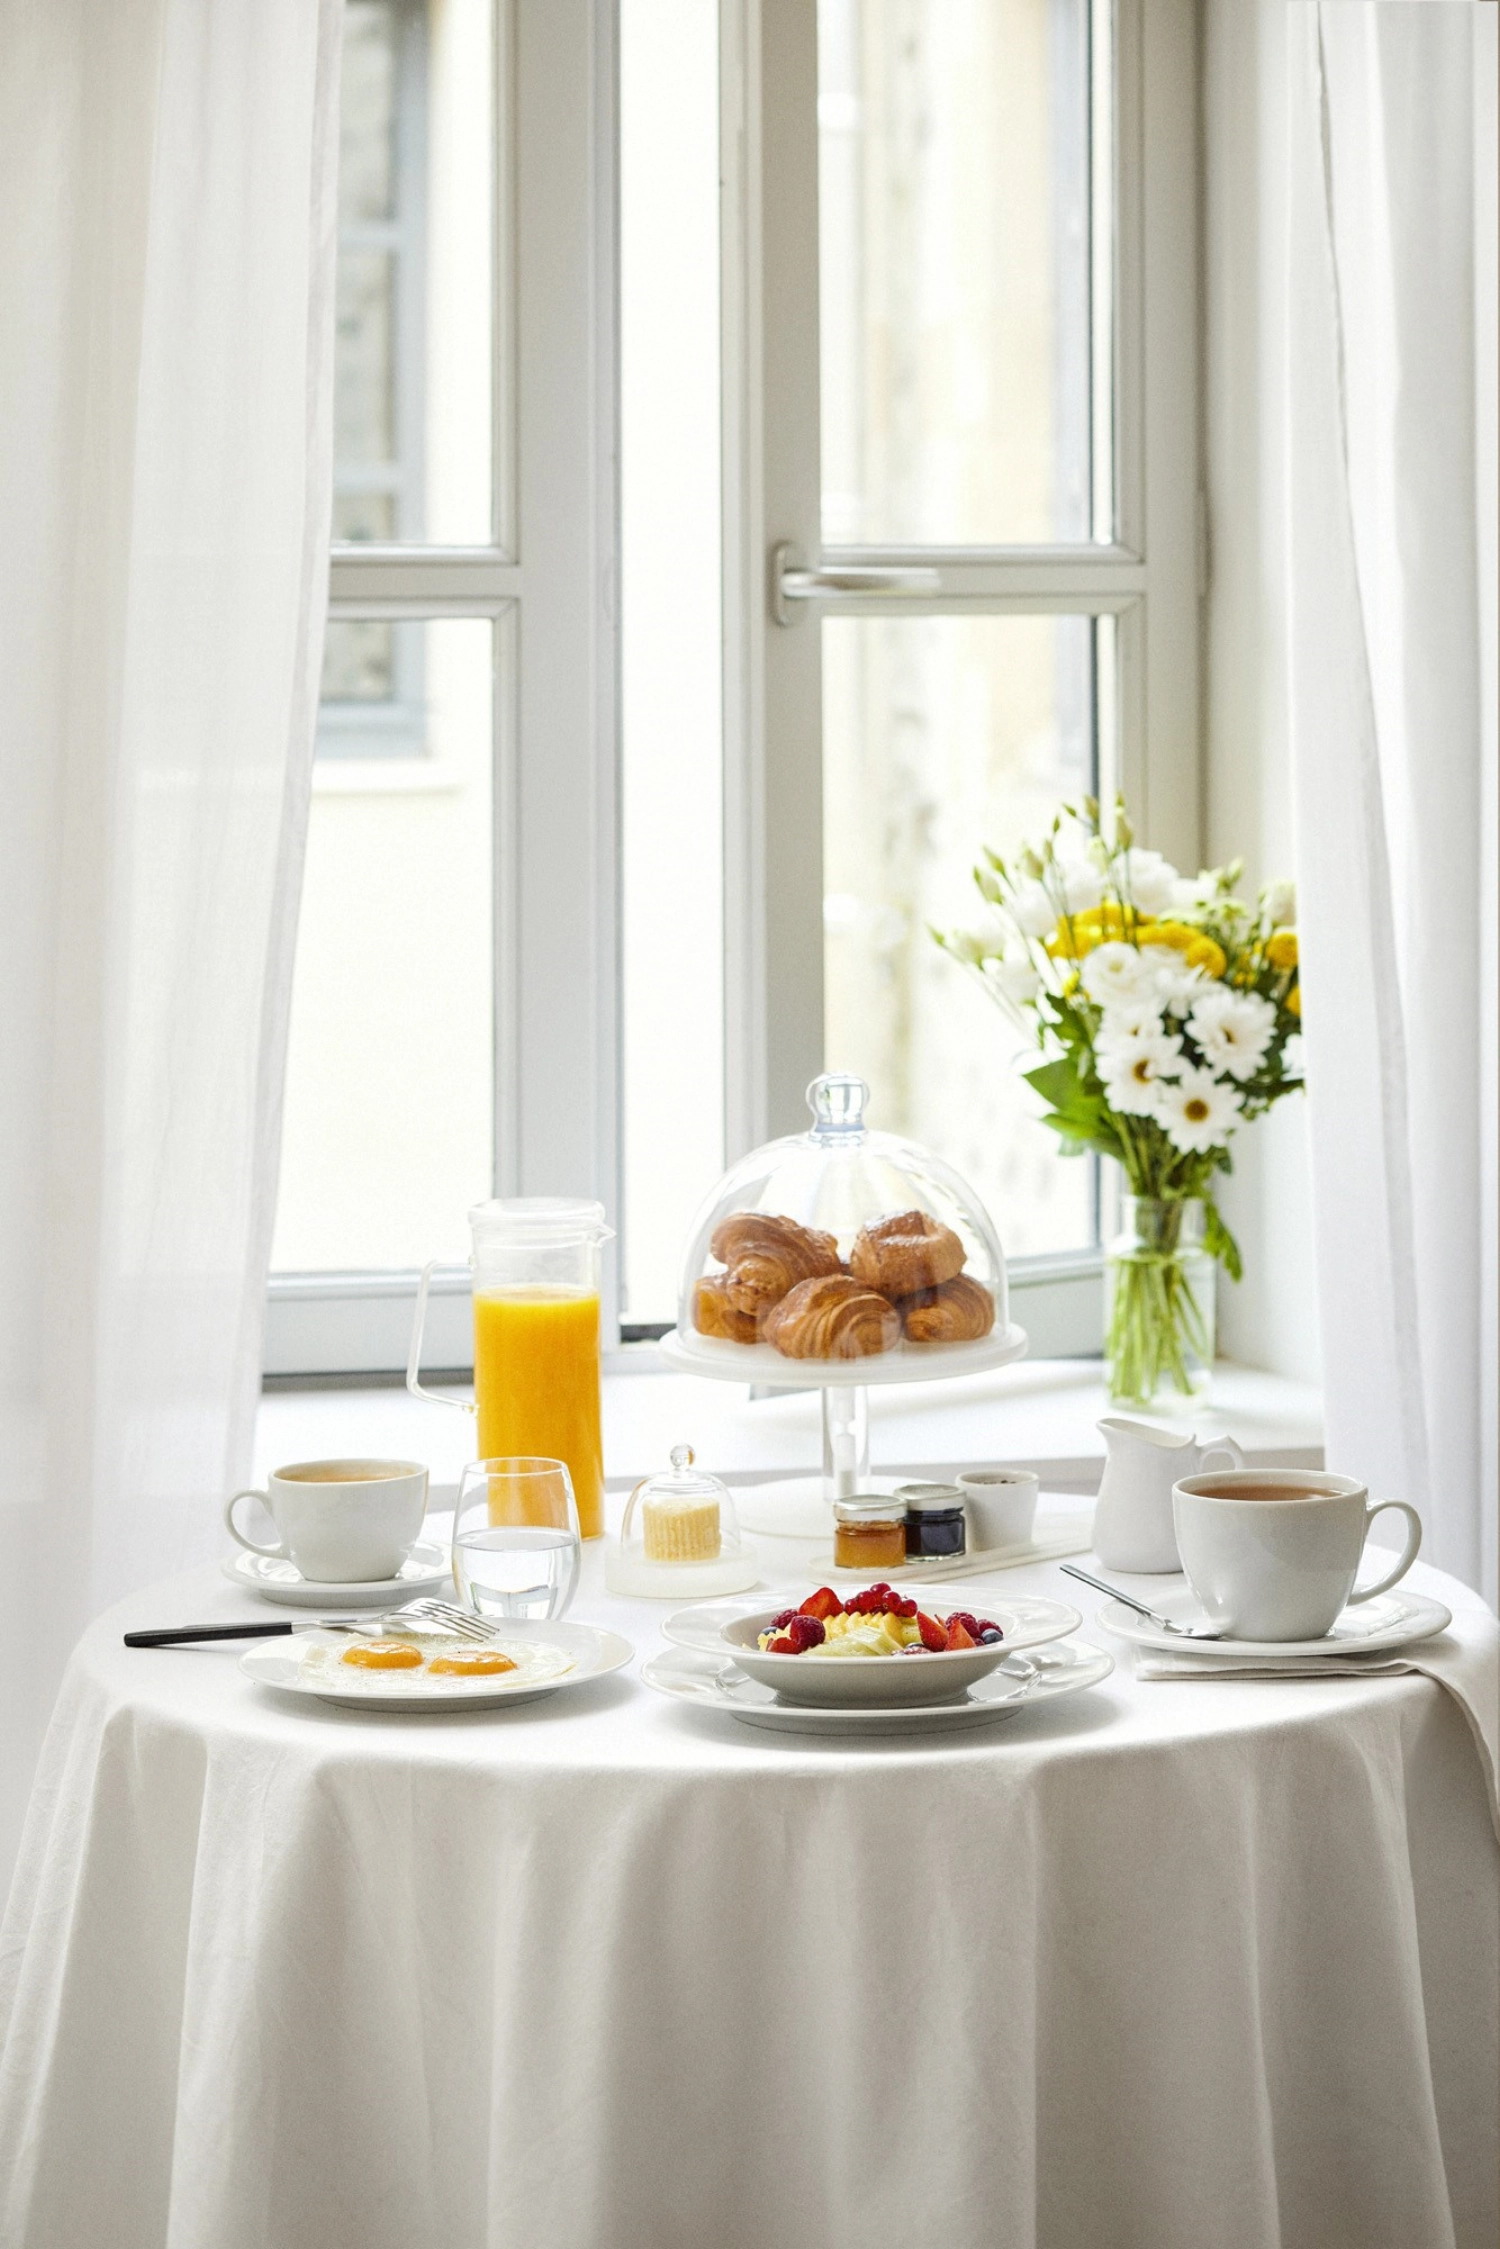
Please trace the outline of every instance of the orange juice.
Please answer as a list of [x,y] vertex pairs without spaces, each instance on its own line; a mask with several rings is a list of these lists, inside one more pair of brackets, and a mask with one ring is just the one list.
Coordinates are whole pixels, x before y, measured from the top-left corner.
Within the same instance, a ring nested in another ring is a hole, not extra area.
[[599,1296],[537,1287],[474,1296],[475,1370],[479,1458],[537,1455],[564,1461],[571,1473],[582,1537],[589,1539],[603,1533],[603,1475],[600,1403]]

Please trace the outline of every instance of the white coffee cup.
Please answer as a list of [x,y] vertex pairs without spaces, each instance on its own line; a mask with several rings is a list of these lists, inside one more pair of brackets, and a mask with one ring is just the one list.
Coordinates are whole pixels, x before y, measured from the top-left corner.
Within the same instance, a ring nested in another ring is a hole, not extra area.
[[[1415,1510],[1402,1501],[1371,1502],[1363,1482],[1325,1472],[1249,1468],[1196,1475],[1178,1482],[1173,1490],[1173,1515],[1183,1569],[1208,1618],[1225,1634],[1245,1640],[1288,1641],[1324,1637],[1347,1603],[1368,1601],[1403,1578],[1416,1558],[1423,1533]],[[1372,1518],[1389,1507],[1404,1513],[1408,1524],[1406,1547],[1394,1566],[1372,1584],[1354,1589]]]
[[[373,1582],[394,1578],[420,1532],[427,1504],[428,1472],[424,1466],[402,1461],[351,1458],[293,1463],[270,1474],[264,1491],[239,1491],[225,1503],[225,1522],[233,1538],[252,1553],[291,1560],[307,1581],[326,1584]],[[234,1512],[241,1501],[257,1498],[269,1513],[280,1537],[272,1544],[260,1544],[238,1528]]]
[[986,1468],[960,1473],[955,1480],[964,1494],[968,1550],[982,1552],[1022,1544],[1032,1539],[1039,1492],[1038,1476],[1033,1472],[1003,1468]]

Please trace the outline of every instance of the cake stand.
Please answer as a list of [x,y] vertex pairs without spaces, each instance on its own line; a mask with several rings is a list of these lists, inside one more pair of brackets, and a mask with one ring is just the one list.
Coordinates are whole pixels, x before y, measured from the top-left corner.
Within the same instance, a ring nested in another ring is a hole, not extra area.
[[1009,1321],[975,1342],[917,1345],[904,1340],[889,1352],[849,1361],[791,1360],[768,1344],[741,1344],[674,1329],[660,1340],[661,1353],[672,1369],[716,1379],[789,1390],[820,1389],[822,1402],[823,1467],[821,1476],[781,1479],[743,1488],[736,1498],[741,1527],[758,1534],[801,1538],[829,1536],[832,1500],[862,1492],[888,1492],[896,1487],[896,1478],[873,1476],[870,1470],[868,1392],[872,1386],[937,1380],[988,1371],[1020,1359],[1028,1349],[1025,1330]]

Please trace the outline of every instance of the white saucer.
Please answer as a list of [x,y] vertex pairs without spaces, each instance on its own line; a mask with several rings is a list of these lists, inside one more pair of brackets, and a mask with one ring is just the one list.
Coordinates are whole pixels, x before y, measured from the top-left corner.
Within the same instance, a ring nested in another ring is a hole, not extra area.
[[452,1583],[451,1566],[446,1549],[432,1542],[418,1541],[394,1578],[354,1583],[322,1583],[305,1579],[290,1560],[243,1551],[222,1562],[223,1575],[232,1583],[277,1604],[325,1609],[331,1612],[393,1605]]
[[[613,1632],[574,1622],[514,1620],[497,1626],[493,1637],[500,1648],[527,1640],[566,1648],[578,1658],[574,1669],[542,1682],[519,1680],[508,1686],[492,1676],[427,1680],[421,1688],[381,1685],[354,1692],[340,1692],[337,1679],[304,1674],[299,1655],[288,1653],[285,1639],[264,1643],[247,1651],[240,1659],[240,1670],[255,1682],[298,1697],[374,1714],[424,1715],[445,1712],[498,1709],[537,1701],[618,1670],[630,1662],[635,1652],[632,1642]],[[348,1645],[333,1635],[299,1635],[302,1648],[321,1639],[325,1644]]]
[[827,1707],[782,1703],[772,1690],[748,1678],[731,1663],[678,1646],[653,1657],[641,1666],[642,1680],[657,1691],[689,1706],[713,1711],[763,1729],[815,1735],[908,1735],[975,1727],[1014,1715],[1019,1710],[1072,1694],[1101,1682],[1115,1668],[1112,1657],[1083,1643],[1054,1642],[1021,1655],[1010,1656],[953,1702],[879,1708],[864,1706]]
[[[1325,1637],[1282,1642],[1224,1638],[1216,1640],[1190,1639],[1164,1630],[1116,1602],[1106,1602],[1097,1613],[1096,1622],[1116,1637],[1145,1648],[1208,1657],[1277,1659],[1370,1653],[1397,1648],[1440,1632],[1451,1623],[1451,1612],[1439,1602],[1416,1593],[1398,1590],[1345,1608]],[[1149,1597],[1153,1606],[1164,1616],[1187,1626],[1207,1622],[1204,1609],[1187,1587]]]

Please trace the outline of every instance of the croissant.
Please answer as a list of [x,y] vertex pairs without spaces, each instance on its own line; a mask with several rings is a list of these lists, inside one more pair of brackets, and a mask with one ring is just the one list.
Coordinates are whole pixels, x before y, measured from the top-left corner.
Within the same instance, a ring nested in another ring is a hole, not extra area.
[[865,1226],[856,1238],[850,1256],[850,1271],[866,1285],[895,1299],[933,1288],[956,1277],[964,1267],[965,1251],[958,1234],[920,1210],[910,1210]]
[[995,1302],[988,1289],[962,1273],[951,1280],[899,1300],[896,1305],[907,1339],[914,1343],[952,1343],[978,1340],[990,1332],[995,1322]]
[[894,1347],[901,1335],[900,1316],[886,1299],[846,1274],[838,1273],[801,1281],[775,1306],[763,1323],[762,1335],[787,1357],[803,1359],[848,1359],[881,1353]]
[[710,1245],[712,1255],[727,1268],[723,1278],[725,1301],[736,1311],[760,1321],[798,1283],[817,1276],[839,1274],[843,1269],[833,1236],[804,1227],[787,1217],[757,1212],[739,1212],[724,1219],[714,1231]]
[[721,1337],[736,1342],[753,1344],[757,1339],[757,1322],[754,1315],[737,1310],[726,1298],[726,1276],[709,1276],[698,1281],[694,1297],[694,1326],[704,1336]]

